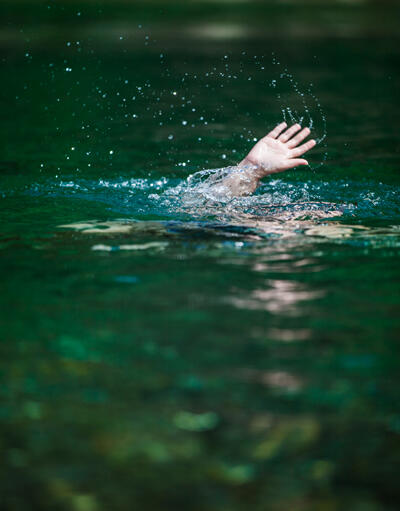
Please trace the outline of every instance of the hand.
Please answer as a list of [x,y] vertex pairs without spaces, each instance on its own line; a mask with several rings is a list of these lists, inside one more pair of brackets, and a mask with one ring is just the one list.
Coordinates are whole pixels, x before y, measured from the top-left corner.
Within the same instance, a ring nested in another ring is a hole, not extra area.
[[298,145],[311,133],[309,128],[301,129],[300,124],[295,124],[286,130],[287,124],[284,122],[277,126],[267,135],[256,143],[244,160],[240,164],[240,166],[250,165],[254,165],[258,167],[255,171],[259,179],[269,174],[280,172],[302,165],[309,165],[305,159],[298,158],[316,145],[316,141],[312,139],[301,145]]

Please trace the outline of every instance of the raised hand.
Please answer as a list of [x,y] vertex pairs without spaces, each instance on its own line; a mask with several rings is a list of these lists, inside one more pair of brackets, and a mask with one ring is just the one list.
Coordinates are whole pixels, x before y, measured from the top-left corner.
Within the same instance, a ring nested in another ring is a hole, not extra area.
[[256,177],[261,178],[270,174],[280,172],[302,165],[309,165],[306,159],[298,158],[316,145],[316,141],[312,139],[302,144],[303,140],[307,138],[310,133],[310,128],[304,128],[303,130],[299,124],[295,124],[286,130],[287,124],[284,122],[277,126],[268,134],[263,139],[259,140],[239,166],[254,165],[258,167],[255,171]]

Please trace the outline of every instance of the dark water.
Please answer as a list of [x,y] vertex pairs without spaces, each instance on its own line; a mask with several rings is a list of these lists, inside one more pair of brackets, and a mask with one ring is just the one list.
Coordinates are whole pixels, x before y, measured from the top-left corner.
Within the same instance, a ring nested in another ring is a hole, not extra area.
[[[398,8],[394,5],[305,6],[252,4],[94,3],[4,3],[1,27],[1,263],[0,508],[6,510],[236,510],[398,510],[400,446],[399,371],[400,238],[399,105],[400,48],[397,30]],[[323,140],[309,157],[311,168],[294,170],[267,180],[253,198],[218,201],[184,180],[195,171],[234,165],[260,136],[289,113],[313,122],[316,136]]]

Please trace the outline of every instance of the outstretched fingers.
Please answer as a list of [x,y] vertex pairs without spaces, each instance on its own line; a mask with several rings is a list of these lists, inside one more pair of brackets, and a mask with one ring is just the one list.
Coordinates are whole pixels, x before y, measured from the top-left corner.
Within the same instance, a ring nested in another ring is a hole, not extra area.
[[296,158],[302,155],[311,149],[316,145],[316,142],[313,138],[305,143],[291,150],[290,155],[291,153],[291,157]]
[[303,141],[310,133],[311,132],[309,128],[307,127],[303,129],[294,137],[287,143],[287,147],[292,148],[296,147],[299,143]]
[[275,138],[277,138],[280,134],[287,126],[286,122],[282,122],[274,128],[271,132],[266,135],[266,137]]
[[287,170],[295,167],[300,166],[308,165],[308,161],[304,159],[289,159],[285,164],[283,170]]
[[278,139],[280,141],[283,143],[285,143],[296,133],[300,130],[301,130],[301,126],[298,124],[294,124],[279,136]]

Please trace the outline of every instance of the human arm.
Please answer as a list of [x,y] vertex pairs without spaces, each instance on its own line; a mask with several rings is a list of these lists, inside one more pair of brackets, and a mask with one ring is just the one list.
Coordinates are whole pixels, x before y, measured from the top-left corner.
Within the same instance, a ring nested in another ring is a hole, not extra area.
[[300,157],[316,145],[316,141],[311,139],[304,143],[302,143],[310,133],[310,128],[304,128],[303,130],[299,124],[295,124],[287,129],[287,124],[284,122],[277,126],[268,134],[257,142],[248,154],[238,165],[232,173],[225,178],[222,184],[227,187],[230,193],[234,196],[248,195],[254,192],[259,185],[262,178],[271,174],[281,172],[302,165],[308,165],[308,161]]

